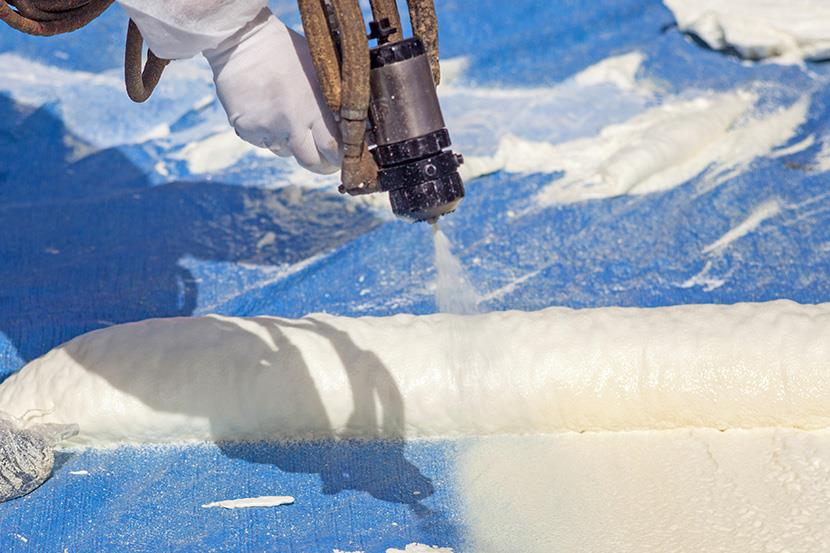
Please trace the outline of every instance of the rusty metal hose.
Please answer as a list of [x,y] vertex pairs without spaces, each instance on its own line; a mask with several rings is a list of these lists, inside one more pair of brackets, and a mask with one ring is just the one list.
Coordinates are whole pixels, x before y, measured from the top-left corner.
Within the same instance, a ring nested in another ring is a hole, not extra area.
[[396,0],[371,0],[370,2],[374,20],[379,22],[388,18],[390,26],[394,28],[395,32],[391,34],[387,37],[390,42],[395,42],[403,39],[403,31],[399,12],[397,7]]
[[0,0],[0,19],[13,28],[24,33],[37,36],[51,36],[71,32],[82,28],[103,13],[115,0]]
[[[327,105],[339,116],[344,155],[341,170],[341,190],[353,194],[369,193],[377,190],[377,166],[368,149],[366,142],[366,131],[370,96],[369,81],[369,50],[365,23],[357,0],[297,0],[311,55]],[[435,85],[439,82],[437,22],[433,0],[409,0],[408,5],[414,35],[420,37],[426,47]],[[377,21],[388,19],[395,32],[388,37],[390,41],[401,40],[404,36],[396,0],[370,0],[373,18]]]
[[353,194],[369,193],[375,191],[378,169],[365,142],[369,100],[369,50],[363,17],[357,0],[297,0],[312,59],[328,106],[339,118],[344,153],[341,168],[341,190]]
[[333,3],[334,11],[340,31],[341,75],[340,129],[343,146],[343,156],[341,180],[346,190],[354,193],[375,191],[378,169],[365,143],[366,129],[370,96],[369,81],[370,62],[368,41],[364,21],[358,0],[339,0]]
[[170,60],[157,57],[152,51],[148,49],[148,59],[142,71],[142,62],[143,38],[138,28],[132,19],[129,22],[125,50],[125,83],[128,95],[134,102],[140,103],[146,101],[151,95],[161,77],[165,67],[169,64]]
[[322,0],[298,0],[299,11],[313,63],[315,67],[324,97],[330,109],[335,113],[339,113],[341,102],[341,74],[338,45],[334,41],[326,7]]
[[439,49],[438,40],[438,27],[437,18],[435,10],[434,0],[408,0],[409,13],[413,31],[413,35],[421,39],[425,47],[433,76],[434,84],[437,86],[440,82]]
[[[115,0],[0,0],[0,19],[14,29],[33,36],[51,36],[73,32],[87,25],[100,16]],[[125,82],[128,95],[133,101],[142,102],[147,100],[158,83],[162,73],[169,60],[159,58],[149,51],[147,64],[142,71],[142,51],[143,39],[136,25],[130,20],[128,28],[125,53]]]

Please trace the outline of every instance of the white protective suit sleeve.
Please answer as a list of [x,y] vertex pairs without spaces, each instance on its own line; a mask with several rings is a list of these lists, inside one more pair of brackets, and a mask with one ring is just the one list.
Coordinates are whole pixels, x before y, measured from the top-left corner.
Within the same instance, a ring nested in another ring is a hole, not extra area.
[[207,49],[215,48],[256,17],[263,8],[267,7],[267,0],[119,0],[119,2],[140,29],[145,40],[156,55],[168,59],[180,59],[192,57]]
[[176,59],[191,57],[201,52],[211,65],[218,96],[236,133],[247,142],[285,157],[294,156],[303,167],[321,174],[337,171],[340,162],[339,133],[334,117],[324,101],[305,39],[285,26],[267,9],[267,0],[118,0],[141,31],[149,47],[161,58]]

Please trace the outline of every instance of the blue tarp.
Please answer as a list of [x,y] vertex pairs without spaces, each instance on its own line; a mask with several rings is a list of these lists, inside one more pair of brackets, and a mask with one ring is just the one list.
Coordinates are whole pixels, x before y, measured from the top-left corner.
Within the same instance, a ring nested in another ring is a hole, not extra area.
[[[432,249],[429,227],[395,222],[371,205],[349,201],[284,160],[248,153],[213,171],[194,171],[185,151],[188,144],[225,129],[202,62],[176,62],[169,67],[156,97],[146,105],[132,106],[119,86],[126,15],[116,6],[84,31],[47,40],[0,31],[0,380],[63,341],[95,328],[147,318],[206,314],[299,316],[318,311],[349,315],[434,312]],[[811,303],[830,298],[830,233],[827,196],[828,177],[815,162],[827,133],[830,66],[750,64],[700,46],[678,31],[669,12],[658,0],[446,1],[439,2],[443,58],[467,57],[464,86],[475,88],[554,88],[575,74],[607,57],[639,51],[644,59],[638,78],[658,83],[655,101],[693,91],[725,91],[767,83],[759,102],[771,110],[808,97],[809,115],[788,144],[813,136],[813,145],[789,155],[760,157],[721,185],[701,193],[696,179],[668,191],[527,210],[535,194],[559,175],[494,173],[471,181],[462,207],[442,223],[489,309],[538,309],[548,306],[657,305],[790,299]],[[464,550],[464,519],[452,486],[453,441],[397,444],[214,445],[123,449],[62,455],[54,477],[29,497],[0,505],[0,551],[196,550],[381,551],[415,542]],[[591,134],[635,107],[586,99],[583,125],[546,129],[552,141]],[[703,250],[769,199],[782,206],[780,213],[715,255]],[[288,508],[238,511],[205,510],[201,503],[255,495],[294,495],[298,501]],[[293,26],[299,23],[290,1],[273,6]],[[456,143],[460,151],[477,147],[472,134]],[[682,285],[703,273],[712,285]]]

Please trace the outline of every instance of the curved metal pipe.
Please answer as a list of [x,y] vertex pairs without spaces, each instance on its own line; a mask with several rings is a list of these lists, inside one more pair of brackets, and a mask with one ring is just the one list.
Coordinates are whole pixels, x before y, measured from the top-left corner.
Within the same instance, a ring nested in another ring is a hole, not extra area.
[[[37,5],[38,9],[50,12],[66,12],[90,3],[91,0],[30,0],[30,3],[33,3]],[[10,4],[15,5],[21,2],[18,0],[10,0]]]
[[439,48],[438,29],[438,24],[435,9],[434,0],[408,0],[408,7],[414,36],[420,38],[424,44],[432,72],[434,84],[437,86],[440,82]]
[[[50,36],[71,32],[84,27],[100,15],[112,4],[114,0],[0,0],[0,19],[16,30],[35,36]],[[142,70],[142,55],[143,37],[134,22],[130,20],[127,33],[125,56],[125,82],[128,95],[134,102],[144,102],[149,98],[160,79],[164,69],[170,61],[155,56],[152,51],[148,51],[148,60]]]
[[389,35],[388,40],[392,42],[398,41],[403,39],[403,30],[397,5],[395,0],[370,0],[371,7],[374,20],[378,22],[384,19],[388,19],[391,26],[396,29],[395,33]]
[[131,100],[138,103],[146,101],[151,95],[159,81],[165,68],[170,61],[156,56],[152,51],[148,50],[148,59],[142,71],[142,60],[143,38],[136,24],[130,19],[128,26],[125,50],[125,81],[127,93]]
[[[0,20],[16,30],[35,36],[52,36],[77,30],[88,24],[102,13],[112,4],[114,0],[61,1],[53,2],[35,2],[24,0],[19,0],[11,2],[0,0]],[[11,5],[18,7],[16,12]]]
[[365,144],[366,126],[370,96],[369,79],[370,63],[368,42],[363,17],[357,0],[336,0],[332,2],[340,33],[341,63],[341,76],[342,84],[340,108],[340,125],[344,156],[342,164],[341,180],[346,191],[350,193],[365,193],[373,191],[377,184],[377,167]]
[[339,58],[322,0],[298,0],[298,4],[305,34],[311,55],[326,102],[330,109],[335,113],[340,112],[341,100],[341,72]]
[[9,0],[9,4],[15,7],[17,11],[21,16],[34,20],[42,22],[47,21],[52,21],[60,19],[63,17],[63,13],[59,12],[43,10],[28,0]]

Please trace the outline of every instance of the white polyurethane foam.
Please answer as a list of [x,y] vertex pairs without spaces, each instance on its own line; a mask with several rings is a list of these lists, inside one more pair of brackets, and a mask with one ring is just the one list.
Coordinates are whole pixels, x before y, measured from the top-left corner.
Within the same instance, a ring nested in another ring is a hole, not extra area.
[[302,319],[209,317],[158,319],[110,327],[83,335],[34,360],[0,385],[0,410],[16,417],[38,412],[38,422],[77,423],[81,431],[72,444],[99,446],[128,443],[271,439],[286,440],[340,436],[383,437],[433,437],[574,431],[665,429],[687,427],[723,429],[769,427],[816,429],[830,426],[830,304],[802,305],[789,301],[724,306],[694,305],[659,308],[548,309],[536,312],[501,312],[470,316],[437,315],[358,318],[312,315]]

